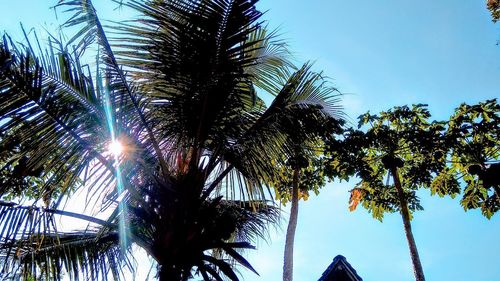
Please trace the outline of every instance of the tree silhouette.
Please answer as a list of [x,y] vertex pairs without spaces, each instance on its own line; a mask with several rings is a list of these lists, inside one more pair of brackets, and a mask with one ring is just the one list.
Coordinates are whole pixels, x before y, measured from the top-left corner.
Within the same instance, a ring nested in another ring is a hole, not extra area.
[[[294,155],[293,135],[305,140],[318,138],[317,132],[290,128],[290,124],[310,122],[324,123],[336,109],[335,93],[318,73],[311,72],[309,64],[296,69],[288,62],[286,46],[264,28],[254,1],[239,0],[231,1],[131,1],[122,4],[140,14],[135,20],[103,27],[91,0],[61,0],[58,5],[72,13],[64,26],[79,29],[65,44],[51,37],[46,48],[37,40],[17,45],[6,35],[0,45],[0,141],[2,166],[0,176],[2,199],[26,203],[0,201],[0,260],[3,269],[0,276],[8,278],[21,274],[26,278],[40,278],[60,280],[65,273],[72,279],[120,279],[122,266],[130,266],[131,247],[136,244],[156,260],[159,280],[187,280],[197,275],[206,280],[237,279],[234,262],[255,271],[238,251],[254,247],[249,243],[265,235],[266,226],[277,221],[278,209],[268,203],[270,192],[266,187],[278,177],[278,168]],[[88,209],[108,216],[104,219],[84,213],[74,213],[64,210],[64,204],[77,190],[86,190]],[[60,230],[57,216],[68,216],[91,223],[86,229],[70,233]],[[257,88],[276,96],[267,107],[257,92]],[[112,154],[107,147],[117,141],[125,148],[122,153]],[[300,111],[311,110],[314,118],[302,119]],[[95,54],[98,61],[86,61]]]

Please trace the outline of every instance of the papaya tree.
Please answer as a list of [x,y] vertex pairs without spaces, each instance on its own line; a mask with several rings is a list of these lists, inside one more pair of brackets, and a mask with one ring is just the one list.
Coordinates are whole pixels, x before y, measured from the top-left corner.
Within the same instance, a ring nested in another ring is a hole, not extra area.
[[[381,221],[386,213],[398,212],[402,216],[405,234],[407,239],[415,277],[417,281],[425,280],[424,273],[412,229],[411,222],[413,212],[423,209],[416,191],[421,188],[431,188],[436,176],[446,169],[446,155],[447,149],[446,142],[443,136],[445,128],[445,122],[429,122],[430,114],[425,105],[419,104],[411,107],[402,106],[374,115],[367,113],[359,117],[358,129],[350,129],[345,132],[343,139],[334,139],[328,144],[329,164],[326,168],[326,175],[346,180],[356,175],[361,180],[351,191],[349,210],[353,211],[360,204],[371,213],[373,217]],[[459,185],[454,177],[442,177],[438,179],[443,183],[440,192],[454,196],[459,192]]]
[[450,147],[450,169],[445,170],[442,177],[456,177],[461,178],[465,185],[461,202],[462,206],[466,210],[479,208],[485,217],[490,218],[500,209],[500,106],[496,99],[492,99],[472,105],[463,104],[458,107],[449,121],[446,137]]
[[500,18],[500,1],[498,0],[487,0],[487,7],[491,14],[493,22],[497,22]]

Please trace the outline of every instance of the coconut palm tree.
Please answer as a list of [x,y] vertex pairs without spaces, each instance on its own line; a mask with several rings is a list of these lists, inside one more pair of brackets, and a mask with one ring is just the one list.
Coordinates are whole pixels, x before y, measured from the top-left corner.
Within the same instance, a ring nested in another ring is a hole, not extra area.
[[[311,191],[318,195],[320,189],[326,184],[326,179],[323,175],[325,157],[323,153],[325,142],[342,132],[344,124],[342,111],[338,111],[336,118],[333,117],[321,124],[308,124],[304,129],[313,131],[319,138],[312,140],[299,139],[297,136],[292,136],[292,140],[295,145],[294,155],[287,160],[287,166],[281,168],[279,176],[277,181],[271,183],[275,190],[277,196],[283,204],[291,203],[290,211],[285,240],[283,272],[283,281],[289,281],[293,280],[293,258],[295,234],[298,222],[299,210],[299,199],[307,200]],[[307,114],[316,114],[316,110],[310,110]],[[294,126],[301,127],[299,124]]]
[[[253,248],[250,243],[266,234],[266,226],[278,221],[278,210],[269,203],[272,195],[266,186],[276,177],[277,170],[295,153],[291,135],[306,139],[316,138],[315,133],[303,126],[324,122],[337,109],[334,90],[326,85],[321,75],[311,71],[308,64],[296,69],[290,64],[285,44],[266,31],[254,1],[240,0],[168,0],[132,1],[123,4],[139,14],[136,19],[104,28],[90,0],[61,0],[57,6],[73,13],[64,26],[80,29],[64,43],[52,36],[44,48],[36,38],[19,45],[5,35],[0,46],[0,187],[0,261],[2,278],[36,278],[60,280],[64,275],[76,280],[82,276],[93,280],[124,277],[123,267],[134,268],[131,262],[132,244],[142,248],[156,261],[159,280],[188,280],[196,275],[206,280],[237,279],[235,263],[254,271],[241,254],[242,249]],[[67,211],[65,206],[80,189],[86,196],[85,204],[92,214]],[[79,231],[66,232],[58,221],[60,216],[76,218],[88,223]],[[267,107],[258,92],[275,95],[274,100]],[[94,53],[98,56],[95,63],[86,62]],[[300,114],[313,109],[317,114]]]

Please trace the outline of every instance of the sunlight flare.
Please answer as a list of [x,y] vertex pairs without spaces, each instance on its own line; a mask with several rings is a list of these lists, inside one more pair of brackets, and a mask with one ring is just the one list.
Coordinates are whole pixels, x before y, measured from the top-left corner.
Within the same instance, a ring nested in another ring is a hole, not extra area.
[[110,142],[108,146],[108,150],[110,153],[116,157],[118,157],[123,154],[124,151],[124,147],[122,143],[121,142],[117,140],[114,140]]

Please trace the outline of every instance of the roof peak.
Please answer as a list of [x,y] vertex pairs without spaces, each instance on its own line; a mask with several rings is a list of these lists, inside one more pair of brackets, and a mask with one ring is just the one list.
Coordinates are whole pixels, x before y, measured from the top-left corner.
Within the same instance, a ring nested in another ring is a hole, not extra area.
[[334,257],[332,262],[324,272],[321,277],[318,281],[335,281],[337,280],[342,281],[346,280],[355,281],[362,281],[362,278],[357,274],[355,269],[348,263],[346,258],[342,255],[338,255]]

